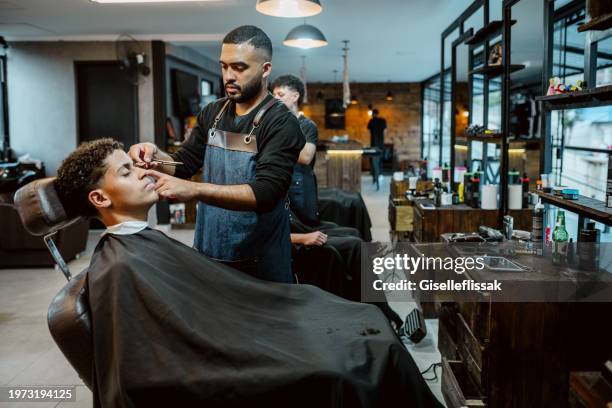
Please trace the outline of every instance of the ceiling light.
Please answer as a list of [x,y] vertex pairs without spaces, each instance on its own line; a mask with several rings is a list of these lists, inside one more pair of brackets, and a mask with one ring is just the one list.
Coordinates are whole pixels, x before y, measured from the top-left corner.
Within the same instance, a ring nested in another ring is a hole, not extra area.
[[89,0],[96,3],[108,4],[131,3],[171,3],[182,2],[211,1],[213,0]]
[[328,44],[327,40],[320,30],[313,26],[307,24],[303,24],[296,27],[289,32],[286,38],[283,42],[284,45],[292,47],[296,47],[304,49],[315,48],[325,46]]
[[258,0],[256,6],[256,10],[263,14],[272,16],[293,18],[298,17],[306,17],[313,16],[321,12],[322,8],[319,0]]

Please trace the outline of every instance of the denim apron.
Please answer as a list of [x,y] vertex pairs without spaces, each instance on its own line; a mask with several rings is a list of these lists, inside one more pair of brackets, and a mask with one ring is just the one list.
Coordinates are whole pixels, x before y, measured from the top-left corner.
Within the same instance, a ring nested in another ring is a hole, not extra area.
[[289,189],[289,196],[291,209],[303,224],[313,227],[320,225],[317,204],[317,189],[315,181],[314,173],[311,167],[307,165],[296,163],[294,167],[292,179]]
[[[288,202],[286,198],[279,201],[272,211],[265,213],[259,213],[252,211],[234,211],[199,202],[197,206],[197,216],[194,247],[210,257],[261,279],[278,282],[293,283],[293,277],[291,269],[291,249]],[[230,185],[245,184],[254,180],[256,173],[257,137],[256,132],[266,111],[278,101],[272,99],[259,110],[255,117],[249,134],[235,133],[216,128],[230,102],[226,101],[209,131],[203,164],[203,182],[221,185]]]

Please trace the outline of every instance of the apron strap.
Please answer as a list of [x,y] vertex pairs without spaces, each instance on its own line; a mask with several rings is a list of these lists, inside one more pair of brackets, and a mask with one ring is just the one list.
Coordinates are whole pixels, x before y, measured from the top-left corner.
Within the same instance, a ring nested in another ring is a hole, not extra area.
[[215,118],[214,121],[212,128],[215,129],[216,129],[216,127],[223,114],[229,105],[230,103],[230,99],[227,99],[221,110],[219,112]]
[[247,136],[245,136],[244,141],[245,144],[249,144],[252,140],[252,136],[254,132],[261,124],[263,117],[271,107],[280,102],[279,100],[273,98],[265,104],[258,112],[254,118],[251,130]]
[[273,98],[261,108],[255,117],[253,121],[253,125],[256,129],[257,128],[259,127],[263,118],[263,117],[268,110],[277,103],[279,103],[278,99]]

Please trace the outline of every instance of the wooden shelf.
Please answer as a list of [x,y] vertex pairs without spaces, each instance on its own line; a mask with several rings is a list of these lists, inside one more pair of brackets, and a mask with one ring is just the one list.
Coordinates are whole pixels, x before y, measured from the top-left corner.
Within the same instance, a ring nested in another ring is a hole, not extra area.
[[601,31],[612,27],[612,12],[607,14],[603,15],[596,18],[592,19],[588,22],[579,26],[578,28],[578,32],[582,32],[592,30],[597,30]]
[[[468,73],[474,75],[484,75],[490,77],[495,77],[503,74],[504,68],[503,64],[500,65],[486,66],[479,68],[473,70]],[[525,68],[525,65],[519,64],[511,64],[510,67],[510,73],[516,72]]]
[[498,133],[486,134],[482,133],[484,134],[472,135],[465,135],[465,139],[468,141],[480,141],[490,143],[501,143],[501,139],[503,135]]
[[582,91],[571,92],[563,94],[536,97],[536,101],[540,101],[544,103],[548,109],[553,110],[572,109],[608,105],[612,103],[612,85],[608,85],[591,89],[587,89]]
[[[503,27],[503,21],[499,20],[494,20],[479,30],[471,37],[466,40],[464,44],[471,45],[478,44],[487,40],[494,36],[501,34],[501,31]],[[511,25],[515,24],[517,20],[511,20]]]
[[607,225],[612,225],[612,208],[607,208],[604,202],[583,196],[579,196],[579,200],[568,200],[550,193],[545,193],[541,191],[533,191],[545,202],[555,206],[577,214],[589,219],[603,223]]
[[[489,143],[502,144],[502,134],[497,134],[486,135],[488,134],[476,135],[466,135],[461,137],[457,137],[455,141],[463,141],[467,142],[474,141],[479,141]],[[518,148],[535,149],[539,149],[541,144],[541,139],[537,138],[538,139],[512,139],[508,141],[510,148]]]
[[541,139],[537,138],[533,139],[514,139],[509,141],[510,148],[524,148],[528,150],[536,150],[540,148],[541,146]]

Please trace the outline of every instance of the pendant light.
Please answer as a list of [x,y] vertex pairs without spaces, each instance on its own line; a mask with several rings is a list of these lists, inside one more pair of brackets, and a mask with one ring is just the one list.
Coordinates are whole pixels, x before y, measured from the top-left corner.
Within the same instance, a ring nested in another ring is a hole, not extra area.
[[322,7],[319,0],[258,0],[256,6],[257,11],[263,14],[278,17],[285,17],[290,18],[314,16],[322,11]]
[[392,94],[390,87],[391,89],[391,82],[390,79],[387,83],[388,85],[387,87],[388,91],[386,96],[386,100],[390,102],[394,101],[393,100],[393,92]]
[[322,32],[314,26],[305,23],[292,29],[288,34],[286,38],[283,42],[284,45],[297,48],[308,49],[326,46],[328,43]]

